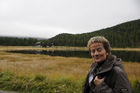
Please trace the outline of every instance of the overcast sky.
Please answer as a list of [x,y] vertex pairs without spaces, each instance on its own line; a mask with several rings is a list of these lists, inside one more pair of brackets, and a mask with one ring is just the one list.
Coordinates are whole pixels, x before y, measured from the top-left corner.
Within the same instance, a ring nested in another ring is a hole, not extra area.
[[21,36],[36,37],[40,37],[49,38],[61,33],[71,33],[73,34],[90,32],[101,29],[113,26],[121,23],[138,19],[140,19],[140,0],[0,0],[0,37],[1,35],[12,36]]

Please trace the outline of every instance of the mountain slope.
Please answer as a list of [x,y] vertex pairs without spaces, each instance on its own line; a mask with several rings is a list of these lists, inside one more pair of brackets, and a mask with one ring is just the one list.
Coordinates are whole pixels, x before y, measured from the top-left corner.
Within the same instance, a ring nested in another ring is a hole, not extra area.
[[89,39],[94,36],[105,36],[110,42],[112,47],[140,47],[140,19],[136,20],[133,21],[127,22],[111,27],[104,29],[102,29],[100,30],[87,33],[79,34],[72,34],[64,33],[57,35],[56,36],[45,41],[44,42],[43,44],[46,45],[52,45],[52,44],[56,46],[86,46]]

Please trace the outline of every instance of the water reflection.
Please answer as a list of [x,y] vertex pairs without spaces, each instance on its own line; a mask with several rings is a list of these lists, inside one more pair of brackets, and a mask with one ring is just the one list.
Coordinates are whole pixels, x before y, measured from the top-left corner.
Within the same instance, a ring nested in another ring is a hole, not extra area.
[[[39,50],[24,50],[20,51],[9,51],[7,52],[17,53],[32,54],[40,54],[53,56],[57,56],[70,57],[77,57],[86,58],[90,58],[91,57],[88,51],[53,51]],[[140,52],[136,51],[112,51],[112,54],[117,56],[118,57],[119,57],[124,61],[136,62],[140,62]]]

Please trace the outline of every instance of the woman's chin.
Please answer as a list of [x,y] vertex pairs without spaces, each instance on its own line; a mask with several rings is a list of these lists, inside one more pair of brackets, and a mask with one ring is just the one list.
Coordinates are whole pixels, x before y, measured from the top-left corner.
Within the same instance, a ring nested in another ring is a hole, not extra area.
[[99,60],[95,60],[96,63],[102,62]]
[[99,63],[103,61],[105,60],[96,59],[98,60],[95,59],[93,60],[97,63]]

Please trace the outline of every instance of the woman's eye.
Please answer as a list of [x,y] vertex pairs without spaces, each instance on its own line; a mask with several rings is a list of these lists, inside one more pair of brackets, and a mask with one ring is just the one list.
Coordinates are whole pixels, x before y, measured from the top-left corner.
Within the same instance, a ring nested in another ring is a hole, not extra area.
[[102,51],[102,48],[98,48],[97,51],[100,52]]

